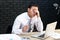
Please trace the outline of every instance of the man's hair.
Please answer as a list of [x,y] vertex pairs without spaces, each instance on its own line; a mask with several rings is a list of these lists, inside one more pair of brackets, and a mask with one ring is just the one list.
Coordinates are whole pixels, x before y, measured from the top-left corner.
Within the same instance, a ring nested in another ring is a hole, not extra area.
[[31,8],[33,6],[38,7],[38,5],[36,3],[32,2],[28,5],[28,8]]

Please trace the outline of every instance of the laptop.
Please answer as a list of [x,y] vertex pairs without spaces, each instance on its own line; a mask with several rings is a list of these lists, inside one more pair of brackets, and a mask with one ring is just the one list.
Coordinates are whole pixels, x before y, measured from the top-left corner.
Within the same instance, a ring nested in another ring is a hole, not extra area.
[[57,22],[58,21],[47,24],[46,31],[43,31],[37,34],[31,35],[31,37],[42,39],[46,39],[47,38],[51,35],[52,35],[53,32],[54,34],[56,26]]

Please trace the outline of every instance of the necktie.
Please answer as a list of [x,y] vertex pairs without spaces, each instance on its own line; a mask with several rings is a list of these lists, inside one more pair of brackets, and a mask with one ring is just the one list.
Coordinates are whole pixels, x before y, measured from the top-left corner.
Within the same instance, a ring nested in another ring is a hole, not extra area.
[[28,32],[32,31],[31,30],[31,18],[29,21],[29,28]]

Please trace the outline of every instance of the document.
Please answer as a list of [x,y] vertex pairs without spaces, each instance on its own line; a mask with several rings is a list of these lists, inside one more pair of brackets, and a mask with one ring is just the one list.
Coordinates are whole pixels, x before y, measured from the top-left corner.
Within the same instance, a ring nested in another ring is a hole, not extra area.
[[50,35],[50,36],[56,39],[60,39],[60,34],[55,32]]
[[15,34],[0,34],[0,40],[20,40],[23,39],[19,36]]

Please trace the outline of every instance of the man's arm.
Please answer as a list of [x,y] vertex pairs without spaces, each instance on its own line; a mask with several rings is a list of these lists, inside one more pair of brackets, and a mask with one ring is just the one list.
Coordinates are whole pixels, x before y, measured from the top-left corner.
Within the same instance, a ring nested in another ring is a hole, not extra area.
[[40,17],[39,16],[37,21],[38,23],[38,29],[36,30],[40,31],[43,31],[43,23]]
[[42,30],[43,32],[43,25],[42,20],[41,20],[39,11],[37,11],[37,16],[36,14],[37,18],[37,22],[35,22],[35,23],[37,30],[41,32]]
[[[20,24],[23,22],[20,20],[21,18],[18,17],[15,19],[14,24],[13,24],[12,33],[15,33],[15,34],[21,34],[22,33],[23,34],[24,32],[27,32],[29,28],[29,26],[26,23],[25,25]],[[21,25],[22,25],[22,26]],[[23,27],[22,27],[23,26]]]
[[21,24],[21,22],[18,17],[17,17],[14,22],[12,30],[12,33],[17,34],[18,34],[22,33],[22,29],[19,29]]
[[36,27],[39,32],[42,32],[43,30],[43,24],[39,16],[36,23],[35,21],[35,23]]

